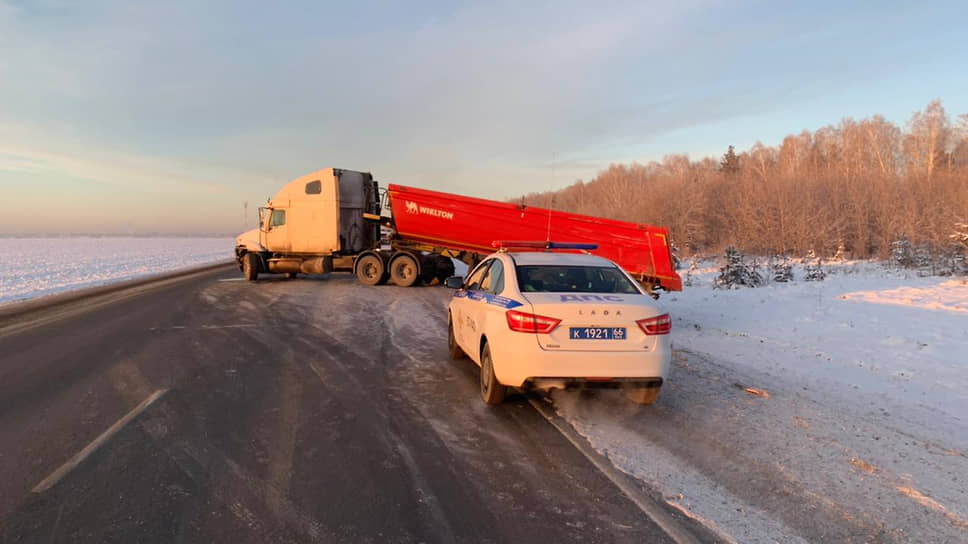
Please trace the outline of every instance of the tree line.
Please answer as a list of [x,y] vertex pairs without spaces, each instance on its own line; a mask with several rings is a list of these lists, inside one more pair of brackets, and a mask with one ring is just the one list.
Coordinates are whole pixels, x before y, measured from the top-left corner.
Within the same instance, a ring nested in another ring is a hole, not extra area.
[[889,257],[893,244],[900,240],[940,252],[951,250],[957,225],[968,223],[968,114],[952,120],[939,100],[931,101],[924,110],[914,113],[902,129],[879,115],[860,120],[846,118],[836,125],[789,135],[776,147],[757,143],[746,151],[736,151],[732,145],[720,159],[709,157],[696,161],[681,153],[645,164],[613,164],[589,181],[579,181],[560,190],[525,195],[522,203],[603,217],[667,226],[683,254],[719,252],[731,244],[753,252],[802,255],[812,250],[819,255],[833,255],[839,250],[854,258]]

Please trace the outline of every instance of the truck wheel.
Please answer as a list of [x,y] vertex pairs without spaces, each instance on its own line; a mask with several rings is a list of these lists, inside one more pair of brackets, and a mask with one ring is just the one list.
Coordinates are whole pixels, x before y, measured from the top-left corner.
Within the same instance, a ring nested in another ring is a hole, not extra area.
[[246,253],[243,257],[243,271],[245,279],[249,281],[255,281],[258,277],[260,266],[260,261],[257,255],[250,253]]
[[628,399],[634,403],[642,405],[651,405],[656,403],[658,399],[660,391],[660,387],[654,387],[630,386],[625,389],[625,393]]
[[413,285],[417,282],[419,275],[418,271],[419,269],[416,259],[412,256],[405,253],[401,253],[390,262],[390,277],[395,284],[402,287],[409,287]]
[[480,383],[481,398],[487,405],[497,405],[503,402],[507,391],[507,387],[499,383],[494,373],[492,360],[489,345],[485,343],[481,354]]
[[383,278],[385,273],[384,266],[382,259],[376,255],[369,254],[363,256],[357,261],[356,270],[356,274],[359,281],[365,285],[373,286],[379,284]]
[[439,256],[436,265],[436,275],[439,284],[443,284],[443,281],[455,274],[455,268],[452,260],[448,257]]
[[458,344],[455,337],[452,319],[449,316],[448,321],[448,342],[449,356],[451,360],[459,360],[465,357],[466,355],[462,349]]
[[297,273],[293,272],[288,272],[290,273],[286,273],[286,278],[289,279],[294,279],[297,277]]

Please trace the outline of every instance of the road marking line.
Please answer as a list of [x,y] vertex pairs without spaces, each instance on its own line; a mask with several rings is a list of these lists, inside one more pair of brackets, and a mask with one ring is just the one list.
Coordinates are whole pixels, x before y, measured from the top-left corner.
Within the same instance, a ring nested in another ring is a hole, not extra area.
[[[224,329],[247,328],[253,328],[259,326],[256,324],[230,324],[226,325],[202,325],[198,327],[198,330],[213,330]],[[162,328],[152,327],[148,329],[149,332],[171,330],[183,330],[189,328],[182,325],[176,325]]]
[[216,280],[219,282],[227,282],[242,281],[246,278],[228,278],[224,279]]
[[49,489],[76,467],[133,419],[143,412],[151,405],[167,393],[170,389],[159,389],[152,394],[101,434],[69,460],[49,475],[32,489],[32,493],[40,493]]
[[699,544],[698,538],[683,528],[670,514],[659,507],[648,497],[628,480],[632,477],[620,472],[591,447],[572,427],[559,416],[537,400],[529,396],[527,402],[554,427],[607,478],[622,491],[625,496],[656,524],[673,540],[679,544]]

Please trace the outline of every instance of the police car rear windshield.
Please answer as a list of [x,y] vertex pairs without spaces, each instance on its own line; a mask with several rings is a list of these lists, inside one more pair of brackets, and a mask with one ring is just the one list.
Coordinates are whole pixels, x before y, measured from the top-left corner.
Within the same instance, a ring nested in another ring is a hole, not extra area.
[[517,267],[517,274],[518,284],[522,292],[565,292],[598,293],[641,294],[635,285],[618,269],[613,267],[574,266],[558,265],[526,265]]

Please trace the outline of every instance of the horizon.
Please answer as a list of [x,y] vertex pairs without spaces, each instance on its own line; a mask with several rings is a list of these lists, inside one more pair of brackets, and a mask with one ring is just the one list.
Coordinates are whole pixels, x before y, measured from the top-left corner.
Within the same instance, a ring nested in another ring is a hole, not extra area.
[[[319,6],[315,4],[237,8],[237,4],[170,4],[149,6],[100,1],[79,7],[48,4],[18,5],[0,0],[0,47],[16,53],[0,63],[5,111],[0,114],[0,185],[5,201],[22,203],[0,218],[0,236],[40,234],[189,235],[240,232],[255,225],[255,209],[289,180],[329,166],[372,172],[376,180],[499,200],[566,187],[578,180],[589,181],[612,164],[648,163],[673,154],[719,158],[731,144],[743,152],[758,142],[776,147],[784,136],[878,114],[900,127],[931,100],[940,97],[952,118],[968,112],[968,76],[956,68],[968,54],[956,1],[913,6],[893,1],[866,8],[829,3],[793,8],[761,3],[686,2],[676,6],[618,3],[609,11],[582,4],[528,5]],[[252,209],[243,221],[243,202]]]

